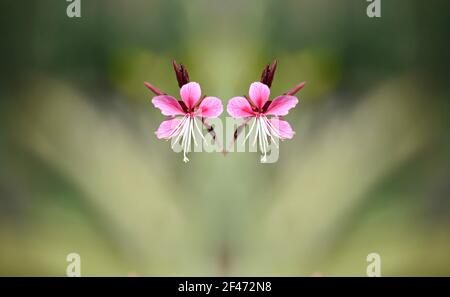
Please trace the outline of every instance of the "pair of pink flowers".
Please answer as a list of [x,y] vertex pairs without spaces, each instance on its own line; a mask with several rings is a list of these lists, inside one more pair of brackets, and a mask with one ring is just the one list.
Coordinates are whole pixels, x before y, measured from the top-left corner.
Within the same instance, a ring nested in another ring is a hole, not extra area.
[[[199,125],[207,126],[208,132],[213,132],[213,128],[206,123],[205,118],[218,118],[224,110],[220,98],[201,95],[201,86],[195,82],[189,82],[189,76],[185,68],[174,61],[173,65],[180,88],[181,101],[164,93],[145,81],[146,87],[156,94],[152,101],[155,107],[160,109],[162,114],[171,118],[162,122],[156,132],[157,139],[173,139],[172,146],[181,142],[184,163],[189,161],[187,155],[191,147],[191,139],[196,146],[198,143],[195,135],[197,131],[201,138],[205,140]],[[277,65],[275,61],[272,65],[267,65],[263,72],[260,82],[255,82],[250,85],[248,97],[234,97],[228,102],[227,111],[233,118],[244,118],[244,125],[251,125],[245,141],[255,129],[254,145],[258,140],[259,148],[263,155],[262,161],[264,162],[271,143],[277,143],[278,139],[291,139],[295,134],[288,122],[280,118],[288,114],[289,110],[296,106],[298,99],[293,95],[303,87],[304,83],[300,84],[285,94],[269,100],[271,85]],[[238,129],[234,134],[236,139],[241,129]]]

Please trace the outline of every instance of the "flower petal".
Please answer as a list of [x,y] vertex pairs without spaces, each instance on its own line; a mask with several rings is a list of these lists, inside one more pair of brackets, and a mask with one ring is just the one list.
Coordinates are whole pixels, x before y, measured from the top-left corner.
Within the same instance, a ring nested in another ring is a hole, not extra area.
[[175,119],[167,120],[162,122],[159,127],[155,133],[158,139],[167,139],[171,138],[173,133],[182,120],[176,118]]
[[162,114],[166,116],[184,115],[185,113],[178,102],[175,98],[168,95],[161,95],[159,96],[155,96],[152,100],[152,102],[155,107],[160,109]]
[[237,118],[245,117],[254,116],[254,113],[249,103],[246,98],[242,97],[234,97],[228,102],[227,109],[228,112],[232,117]]
[[221,100],[215,97],[207,97],[202,100],[202,101],[199,106],[199,108],[197,112],[197,115],[203,117],[215,118],[219,116],[223,111],[223,106]]
[[283,95],[274,99],[270,104],[266,112],[264,113],[277,116],[283,116],[287,115],[290,109],[295,107],[298,102],[298,100],[295,96]]
[[279,135],[283,139],[292,139],[295,134],[290,125],[287,121],[281,120],[277,118],[271,118],[273,119],[269,119],[269,121],[271,125]]
[[191,82],[182,86],[180,90],[180,94],[181,98],[188,108],[191,109],[200,98],[201,94],[201,89],[199,84],[195,82]]
[[249,96],[253,103],[260,109],[261,109],[268,100],[270,95],[270,90],[268,86],[262,83],[258,82],[255,82],[250,85],[249,92]]

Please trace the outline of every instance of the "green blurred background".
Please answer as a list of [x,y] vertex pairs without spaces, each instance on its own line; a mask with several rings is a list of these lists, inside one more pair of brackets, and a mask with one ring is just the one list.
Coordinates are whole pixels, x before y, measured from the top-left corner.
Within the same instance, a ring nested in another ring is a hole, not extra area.
[[[81,255],[81,275],[204,276],[228,275],[301,276],[365,275],[369,252],[380,253],[382,275],[450,275],[450,212],[449,55],[450,1],[418,1],[382,0],[382,18],[373,20],[366,16],[366,0],[286,0],[221,0],[95,1],[81,0],[82,18],[66,17],[66,0],[0,1],[0,275],[66,275],[66,255],[74,251]],[[170,62],[174,58],[188,67],[192,81],[200,82],[204,93],[220,97],[226,103],[229,98],[247,93],[249,84],[258,79],[263,66],[275,58],[280,62],[271,93],[277,96],[305,79],[309,85],[299,93],[300,105],[286,117],[297,132],[295,138],[282,144],[278,163],[261,165],[256,153],[217,154],[192,153],[188,165],[170,149],[169,143],[157,140],[153,133],[164,118],[151,104],[152,94],[142,86],[145,80],[175,96],[179,92]]]

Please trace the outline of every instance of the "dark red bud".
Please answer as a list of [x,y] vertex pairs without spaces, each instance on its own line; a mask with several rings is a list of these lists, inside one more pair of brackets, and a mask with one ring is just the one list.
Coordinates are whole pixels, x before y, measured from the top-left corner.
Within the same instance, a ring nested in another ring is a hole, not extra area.
[[277,60],[274,60],[272,64],[269,69],[267,77],[267,84],[269,88],[271,87],[274,77],[277,66]]
[[270,88],[272,84],[275,73],[277,66],[277,60],[275,60],[270,64],[266,65],[262,72],[260,82],[265,84]]
[[185,84],[189,83],[189,75],[187,70],[184,66],[183,69],[183,83]]
[[267,84],[267,78],[269,69],[269,65],[265,65],[267,66],[263,69],[263,71],[261,75],[260,82],[266,84]]
[[173,67],[175,72],[179,87],[181,88],[181,87],[189,82],[189,76],[187,70],[182,64],[178,65],[175,60],[172,61]]
[[174,72],[175,70],[176,78],[178,82],[179,87],[181,88],[182,84],[181,85],[182,79],[182,74],[179,69],[179,67],[175,60],[172,61]]

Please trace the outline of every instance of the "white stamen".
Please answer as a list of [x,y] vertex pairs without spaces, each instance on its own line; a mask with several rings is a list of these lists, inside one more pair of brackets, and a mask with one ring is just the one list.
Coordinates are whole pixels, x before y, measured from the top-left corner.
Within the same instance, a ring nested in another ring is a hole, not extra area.
[[260,137],[260,141],[261,151],[262,151],[264,155],[261,159],[261,162],[266,162],[267,148],[268,144],[267,135],[263,126],[263,120],[261,117],[259,121],[260,129],[260,133],[261,131]]
[[270,144],[274,144],[277,148],[279,147],[277,141],[279,139],[283,139],[278,131],[269,120],[266,116],[262,115],[255,118],[250,128],[248,133],[244,139],[244,145],[250,136],[253,131],[256,125],[256,128],[253,143],[253,147],[258,142],[260,150],[263,155],[260,162],[266,162],[268,149],[269,149],[269,137],[270,139]]
[[263,126],[267,135],[270,137],[271,141],[272,144],[273,142],[278,149],[278,145],[276,141],[272,132],[273,131],[270,131],[269,123],[270,125],[270,123],[266,117],[264,116],[263,118],[265,125]]
[[177,136],[175,141],[172,144],[172,150],[175,144],[177,144],[181,137],[182,141],[182,147],[183,145],[183,140],[185,132],[186,129],[189,123],[187,121],[187,117],[186,115],[182,122],[182,127]]
[[257,119],[255,118],[251,127],[248,133],[243,142],[244,145],[251,134],[254,128],[257,121]]
[[186,117],[184,117],[177,125],[173,131],[171,132],[167,138],[167,140],[171,139],[173,137],[178,133],[181,128],[183,124],[186,119]]
[[191,121],[190,130],[190,132],[194,141],[195,146],[198,146],[195,136],[194,125],[195,120],[194,117]]
[[188,163],[189,159],[187,155],[191,150],[192,138],[196,147],[198,144],[195,134],[194,124],[196,128],[202,139],[206,141],[206,140],[200,129],[197,124],[195,117],[186,114],[180,122],[170,134],[166,139],[175,138],[172,143],[172,150],[175,145],[179,143],[181,138],[181,145],[183,152],[183,161]]
[[259,138],[258,136],[259,145],[261,152],[264,152],[263,143],[263,132],[261,126],[261,121],[259,117],[258,119],[258,130]]
[[258,124],[259,119],[257,118],[255,118],[256,125],[255,138],[253,142],[253,146],[255,146],[258,139],[259,133],[259,122]]
[[197,130],[200,135],[205,142],[206,142],[206,140],[201,131],[199,127],[198,126],[197,122],[196,121],[194,117],[194,123]]
[[190,127],[191,123],[190,118],[186,125],[184,126],[186,127],[184,133],[182,141],[183,151],[183,160],[185,163],[189,161],[189,160],[187,157],[187,153],[188,149],[190,146]]
[[268,127],[269,127],[272,133],[276,137],[280,139],[284,139],[283,138],[280,134],[279,132],[268,119],[267,121]]

